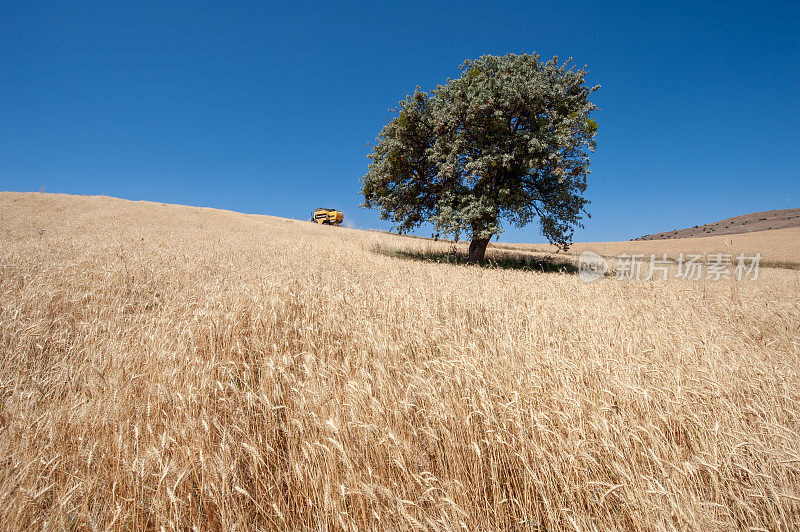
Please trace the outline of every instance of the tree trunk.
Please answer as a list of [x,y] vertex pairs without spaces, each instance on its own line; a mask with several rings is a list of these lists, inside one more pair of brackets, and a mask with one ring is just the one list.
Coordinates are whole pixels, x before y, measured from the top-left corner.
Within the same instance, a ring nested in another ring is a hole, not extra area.
[[489,239],[473,239],[470,244],[468,252],[468,263],[477,263],[483,260],[485,255],[485,252],[489,242]]

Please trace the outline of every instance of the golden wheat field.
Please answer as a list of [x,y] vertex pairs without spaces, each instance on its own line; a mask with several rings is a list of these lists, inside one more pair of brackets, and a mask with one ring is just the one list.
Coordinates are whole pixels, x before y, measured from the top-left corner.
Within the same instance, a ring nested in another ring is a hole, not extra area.
[[[578,254],[587,250],[612,258],[620,254],[641,254],[647,257],[651,254],[661,257],[665,254],[670,258],[675,259],[681,254],[699,254],[704,255],[720,253],[734,255],[742,253],[748,256],[760,253],[765,263],[776,263],[795,268],[800,267],[800,227],[736,234],[690,238],[618,242],[576,243],[569,247],[569,254]],[[544,244],[501,244],[496,247],[544,253],[551,253],[555,251],[555,246]]]
[[378,253],[382,249],[427,249],[446,244],[257,215],[96,197],[0,193],[0,524],[4,529],[447,530],[797,530],[800,516],[800,271],[763,268],[757,281],[619,281],[609,277],[586,285],[575,275],[436,263]]

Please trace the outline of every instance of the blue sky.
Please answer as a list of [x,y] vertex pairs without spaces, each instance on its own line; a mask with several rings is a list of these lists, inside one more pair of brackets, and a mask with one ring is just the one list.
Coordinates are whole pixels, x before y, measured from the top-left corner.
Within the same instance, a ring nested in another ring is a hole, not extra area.
[[[0,190],[102,195],[212,207],[304,219],[317,206],[339,207],[353,227],[388,228],[373,211],[360,210],[359,181],[366,171],[368,147],[398,101],[418,84],[425,90],[458,75],[461,61],[487,54],[530,52],[571,58],[590,69],[590,82],[603,85],[595,95],[600,129],[587,193],[593,218],[575,235],[578,241],[619,240],[761,210],[800,207],[800,5],[796,2],[631,2],[627,3],[537,2],[342,3],[188,2],[1,2],[0,17]],[[542,242],[537,223],[521,229],[509,227],[500,240]]]

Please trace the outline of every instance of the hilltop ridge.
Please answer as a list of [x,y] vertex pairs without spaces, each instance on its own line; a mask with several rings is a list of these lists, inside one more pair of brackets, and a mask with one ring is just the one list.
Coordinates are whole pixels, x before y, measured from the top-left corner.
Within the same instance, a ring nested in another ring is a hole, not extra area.
[[632,240],[655,240],[725,235],[746,233],[760,231],[800,227],[800,209],[784,209],[758,212],[724,219],[719,221],[678,230],[667,231],[631,239]]

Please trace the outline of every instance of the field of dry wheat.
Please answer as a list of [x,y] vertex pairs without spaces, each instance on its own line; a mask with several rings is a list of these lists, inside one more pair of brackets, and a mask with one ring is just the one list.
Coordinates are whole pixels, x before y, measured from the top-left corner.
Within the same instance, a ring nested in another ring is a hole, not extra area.
[[[750,256],[759,252],[766,264],[775,263],[794,268],[800,267],[800,227],[727,235],[690,238],[619,242],[577,243],[570,246],[568,254],[577,254],[589,250],[604,256],[613,258],[620,254],[641,254],[647,256],[654,254],[660,257],[665,254],[670,258],[675,259],[681,254],[699,254],[704,255],[720,253],[734,255],[743,254]],[[500,244],[494,246],[507,249],[551,253],[555,252],[555,247],[547,244]]]
[[689,281],[623,282],[608,278],[584,285],[576,275],[437,263],[385,254],[384,249],[427,250],[447,244],[226,211],[92,197],[2,193],[0,199],[0,522],[2,529],[395,530],[796,530],[800,522],[800,271],[764,268],[757,281]]

